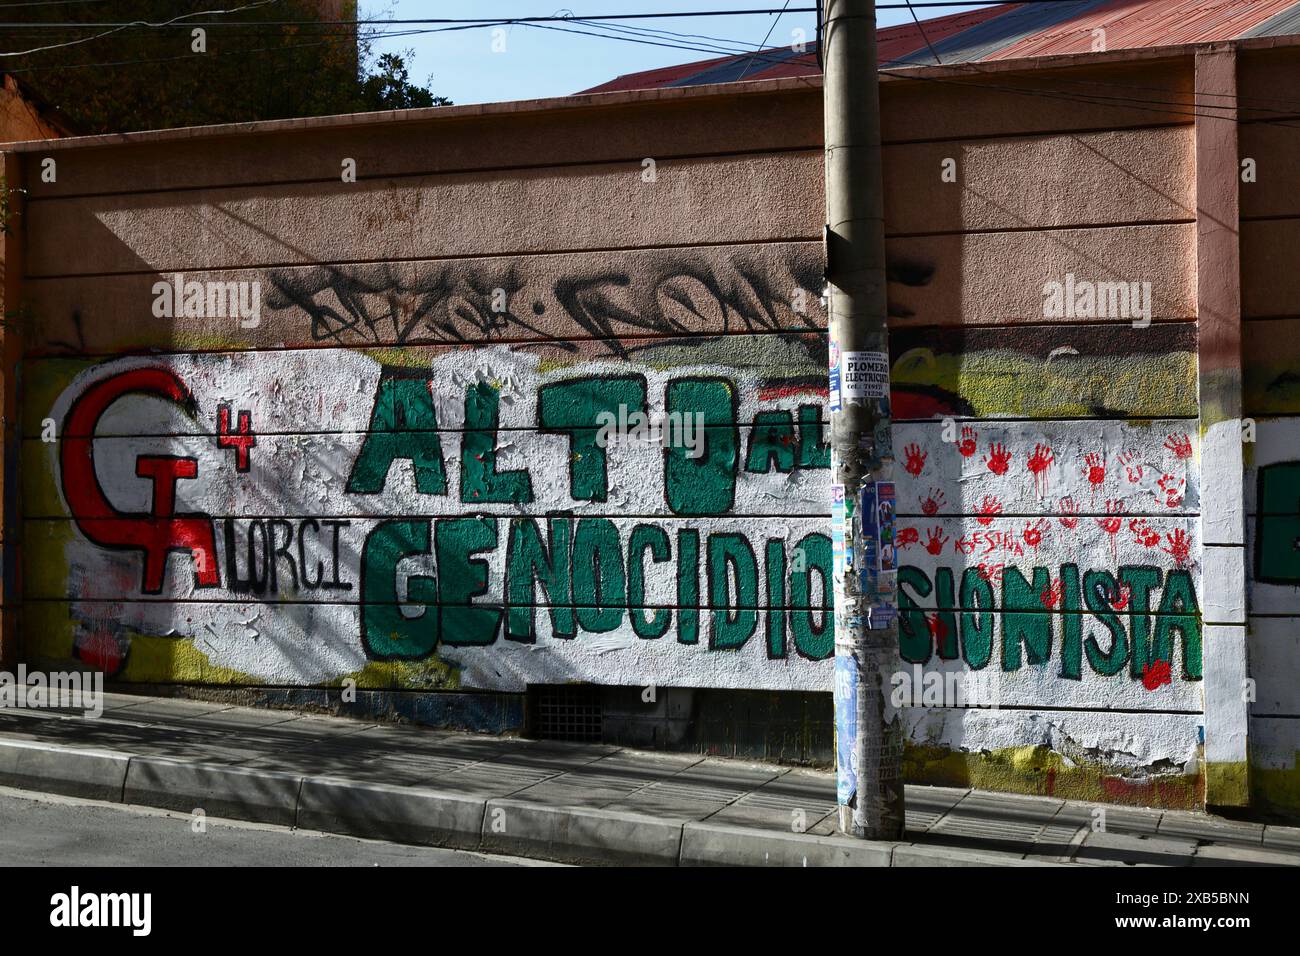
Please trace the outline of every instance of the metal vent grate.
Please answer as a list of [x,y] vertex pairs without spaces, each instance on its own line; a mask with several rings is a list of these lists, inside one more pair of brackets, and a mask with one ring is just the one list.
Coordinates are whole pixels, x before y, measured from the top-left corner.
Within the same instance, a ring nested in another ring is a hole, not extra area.
[[552,685],[528,688],[534,699],[533,736],[539,739],[584,742],[599,742],[602,738],[602,688],[597,685]]

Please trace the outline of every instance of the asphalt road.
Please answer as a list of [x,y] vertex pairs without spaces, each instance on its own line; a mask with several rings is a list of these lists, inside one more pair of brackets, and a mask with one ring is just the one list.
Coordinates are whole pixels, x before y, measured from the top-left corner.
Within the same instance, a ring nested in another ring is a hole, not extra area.
[[523,866],[545,865],[526,859],[380,842],[251,823],[208,818],[203,832],[195,832],[190,815],[160,810],[55,796],[0,787],[0,866],[305,866],[316,867],[373,866],[396,867]]

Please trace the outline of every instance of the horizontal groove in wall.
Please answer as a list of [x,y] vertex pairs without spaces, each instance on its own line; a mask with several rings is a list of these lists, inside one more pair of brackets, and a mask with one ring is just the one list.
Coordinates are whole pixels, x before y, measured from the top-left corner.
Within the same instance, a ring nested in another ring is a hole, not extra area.
[[179,266],[162,269],[146,269],[97,272],[32,275],[24,273],[23,283],[50,280],[87,279],[129,276],[165,276],[179,272],[189,274],[277,269],[310,268],[318,266],[367,265],[512,258],[530,256],[556,256],[704,248],[821,242],[820,237],[806,236],[757,238],[724,241],[704,240],[697,243],[652,243],[630,246],[601,246],[562,248],[542,250],[513,250],[488,254],[480,253],[434,257],[427,255],[404,257],[392,256],[323,262],[313,261],[286,261],[218,266],[191,267]]
[[[408,350],[426,349],[459,350],[506,345],[547,345],[555,347],[586,342],[597,343],[607,342],[697,340],[729,337],[827,335],[825,327],[792,327],[787,329],[733,329],[722,331],[687,332],[668,335],[648,332],[615,336],[497,339],[474,341],[424,341],[398,344],[325,342],[278,346],[226,347],[201,349],[159,348],[140,348],[117,352],[29,352],[24,355],[23,362],[36,362],[81,359],[89,360],[136,356],[159,357],[193,355],[224,355],[331,350],[363,351],[401,348]],[[1132,327],[1140,331],[1155,328],[1168,328],[1197,324],[1195,317],[1153,319],[1151,325],[1139,328],[1124,320],[1080,320],[1069,322],[1052,322],[1039,319],[981,324],[929,324],[893,323],[892,330],[897,334],[919,335],[929,331],[946,332],[959,329],[974,335],[991,335],[1001,332],[1017,333],[1023,330],[1048,329],[1075,330],[1089,328],[1099,329]],[[598,358],[612,360],[620,357],[612,353]]]
[[[192,349],[138,348],[115,352],[92,351],[88,352],[27,352],[22,361],[123,358],[130,356],[158,357],[193,355],[218,355],[256,353],[281,353],[297,351],[345,350],[349,351],[439,349],[447,351],[504,346],[551,346],[559,349],[569,344],[638,341],[670,342],[678,340],[691,340],[768,335],[827,335],[827,328],[812,326],[781,329],[737,329],[666,334],[647,331],[621,336],[574,336],[563,338],[502,338],[468,341],[422,341],[405,343],[320,341],[289,345],[262,345],[247,347],[196,348]],[[617,360],[621,357],[612,351],[608,356],[595,356],[599,360]],[[635,363],[635,358],[624,360]]]
[[[902,146],[955,143],[964,141],[981,142],[1000,140],[1046,139],[1117,132],[1141,132],[1152,130],[1195,128],[1194,120],[1182,121],[1171,120],[1166,122],[1090,126],[1044,130],[1016,131],[1000,131],[953,136],[940,136],[925,138],[882,139],[882,146],[886,148]],[[1015,90],[1011,92],[1038,97],[1043,93]],[[1119,107],[1126,110],[1130,107]]]
[[[532,602],[511,604],[501,602],[463,603],[433,603],[346,599],[327,599],[299,600],[266,597],[249,592],[246,596],[218,597],[156,597],[144,596],[127,599],[106,597],[45,597],[24,595],[23,605],[76,605],[83,608],[92,605],[153,605],[157,606],[256,605],[267,608],[325,606],[344,608],[358,607],[362,604],[379,607],[406,606],[461,609],[470,608],[507,611],[512,607],[545,611],[553,609],[614,610],[624,611],[637,610],[764,611],[769,610],[831,612],[834,605],[813,603],[808,606],[780,605],[720,605],[647,602],[630,609],[626,603],[603,605],[571,603],[553,604]],[[1053,618],[1096,616],[1090,611],[1014,610],[995,607],[988,609],[971,609],[969,613],[985,612],[997,616],[1018,615],[1049,616]],[[1120,619],[1138,616],[1155,617],[1155,608],[1147,611],[1107,611]],[[961,608],[942,608],[919,606],[914,610],[924,613],[941,612],[964,613]],[[1166,614],[1173,619],[1199,620],[1198,614]],[[583,634],[599,634],[581,630],[576,640],[581,640]],[[349,593],[356,594],[356,583],[353,587]],[[639,638],[636,640],[657,640],[657,638]],[[910,662],[902,661],[905,666],[915,666]]]
[[[291,520],[299,519],[375,521],[437,519],[472,516],[505,519],[535,519],[553,517],[572,517],[578,520],[589,518],[694,522],[743,520],[788,519],[793,521],[830,522],[830,512],[800,512],[730,511],[724,514],[702,515],[681,515],[664,512],[574,510],[558,508],[533,511],[519,510],[528,506],[502,503],[499,511],[485,510],[482,502],[462,501],[460,510],[448,512],[405,511],[400,513],[382,512],[315,512],[265,514],[250,512],[231,514],[205,512],[202,516],[213,520],[234,521],[280,519]],[[895,517],[918,523],[943,521],[988,519],[989,515],[976,512],[942,512],[930,515],[899,511]],[[1196,520],[1202,516],[1198,511],[1124,511],[1122,519]],[[1059,518],[1057,511],[999,513],[993,517],[999,520]],[[69,514],[32,514],[21,515],[24,522],[70,522],[74,520]],[[1101,519],[1115,517],[1105,512],[1081,511],[1070,516],[1079,519]],[[138,522],[139,516],[125,515],[94,520],[98,523],[120,520]],[[366,497],[361,493],[348,492],[350,497]],[[829,525],[810,530],[829,531]],[[828,501],[830,484],[828,479],[826,487]]]
[[[161,188],[62,194],[51,196],[28,195],[28,204],[83,200],[92,198],[155,195],[163,196],[177,193],[212,192],[243,189],[267,189],[309,185],[329,185],[344,189],[357,185],[409,179],[480,174],[490,175],[494,174],[551,169],[562,170],[587,167],[614,167],[626,165],[641,169],[644,155],[631,158],[590,159],[548,163],[454,167],[443,169],[382,173],[369,176],[358,174],[355,182],[343,183],[337,170],[326,176],[292,179],[239,181],[205,185],[180,185]],[[655,163],[666,164],[671,162],[770,156],[775,155],[824,152],[821,144],[808,144],[758,149],[654,155]]]
[[[955,422],[985,423],[994,428],[1023,425],[1041,429],[1054,424],[1088,423],[1097,425],[1160,422],[1198,422],[1199,417],[1171,415],[1154,418],[1147,416],[1125,417],[1094,417],[1090,416],[1037,418],[1017,417],[998,418],[954,416],[920,419],[891,419],[894,423],[941,429],[949,417]],[[301,437],[340,436],[396,433],[405,435],[444,434],[454,435],[528,432],[563,436],[566,430],[580,426],[570,424],[549,433],[539,425],[516,425],[500,424],[494,429],[466,429],[462,426],[427,428],[390,429],[371,427],[365,430],[321,429],[297,429],[291,430],[257,429],[255,433],[258,437]],[[22,442],[43,445],[56,445],[67,439],[89,439],[181,438],[214,439],[219,437],[217,432],[206,430],[183,430],[163,432],[146,431],[118,432],[97,429],[94,434],[71,432],[60,432],[54,441],[48,442],[34,435],[21,436]],[[801,404],[818,408],[819,417],[808,424],[827,426],[830,420],[824,416],[823,389],[817,388],[812,393],[790,394]],[[751,430],[765,425],[756,425],[752,418],[725,424],[704,425],[705,433],[724,433],[734,428]],[[774,408],[756,408],[755,414],[774,411],[793,410]],[[801,423],[796,417],[794,423],[796,427]]]
[[[161,188],[108,190],[60,193],[56,195],[29,194],[26,200],[29,204],[101,198],[239,189],[268,189],[307,185],[343,185],[337,172],[332,170],[330,175],[279,179],[233,180],[207,184],[178,184]],[[1169,129],[1193,128],[1194,122],[1172,122],[1043,130],[974,133],[967,135],[882,140],[882,147],[888,149],[965,142],[994,142],[1000,140],[1050,139],[1084,135]],[[545,169],[559,170],[583,167],[634,165],[639,167],[645,156],[583,159],[563,162],[506,164],[395,171],[368,175],[358,173],[356,183],[361,183],[413,178],[478,174],[487,175]],[[654,157],[657,162],[670,162],[824,152],[824,143],[812,142],[756,149],[677,153],[660,153]],[[119,149],[161,148],[182,145],[183,141],[138,146],[124,145]],[[322,130],[296,132],[290,131],[268,134],[283,136],[322,134]],[[340,127],[340,133],[358,133],[359,127]],[[222,137],[224,144],[238,141],[241,137],[237,135]],[[114,146],[100,146],[96,150],[112,150]],[[1277,122],[1256,120],[1248,122]]]
[[954,236],[1013,234],[1041,232],[1050,233],[1075,230],[1088,231],[1172,225],[1188,225],[1195,224],[1197,220],[1193,217],[1157,220],[1140,220],[1105,223],[1058,224],[1031,226],[976,228],[972,229],[928,231],[908,233],[886,233],[886,240],[897,239],[930,238]]
[[[149,680],[136,682],[106,681],[105,692],[122,693],[132,687],[165,687],[228,690],[323,691],[339,691],[338,685],[184,681]],[[971,707],[967,708],[923,708],[905,707],[904,710],[1016,712],[1021,713],[1082,713],[1087,714],[1110,713],[1120,715],[1149,716],[1155,714],[1173,716],[1202,717],[1204,711],[1175,709],[1156,710],[1112,707],[1102,708],[1038,705],[1019,705],[1003,704],[996,708]],[[489,690],[474,688],[442,688],[414,689],[402,686],[370,686],[357,688],[359,692],[478,695],[522,697],[522,692]],[[659,684],[659,690],[697,690],[712,693],[753,693],[752,689],[711,686],[695,687],[673,684]],[[126,721],[130,719],[130,707],[105,714],[105,719]],[[828,699],[832,693],[831,689],[821,690],[793,689],[779,692],[805,694],[825,694]],[[640,685],[613,685],[582,682],[583,686],[634,687],[641,690]],[[1270,717],[1257,718],[1252,715],[1252,719],[1274,719]],[[237,702],[226,706],[243,706]],[[764,693],[774,691],[759,689]]]
[[[976,417],[946,416],[921,419],[915,418],[893,418],[893,424],[921,425],[941,427],[947,417],[958,423],[966,422],[977,423],[986,422],[993,426],[1028,425],[1039,427],[1057,423],[1083,422],[1104,425],[1108,423],[1124,424],[1132,422],[1145,423],[1153,420],[1194,423],[1200,420],[1196,416],[1168,415],[1154,419],[1150,416],[1114,417],[1063,417],[1041,418],[1009,417]],[[93,438],[218,438],[215,432],[198,431],[119,433],[98,430]],[[314,431],[304,430],[285,432],[270,430],[257,430],[257,436],[319,436],[363,433],[325,430]],[[502,426],[496,432],[541,431],[537,426]],[[24,435],[21,440],[26,443],[50,444],[37,437]],[[462,433],[466,429],[449,427],[437,429],[436,433]],[[84,439],[92,436],[74,433],[60,435],[59,441],[65,438]],[[736,427],[753,428],[753,421],[736,422]],[[827,418],[820,417],[816,423],[823,426],[830,424]],[[419,434],[424,430],[413,429],[400,432],[404,434]],[[387,433],[382,429],[373,429],[370,433]],[[706,426],[710,428],[728,428],[732,426]],[[764,412],[777,409],[758,409]]]
[[[492,262],[496,260],[538,258],[566,255],[597,255],[609,252],[635,252],[643,248],[648,251],[719,249],[767,244],[800,244],[822,246],[821,238],[802,237],[793,239],[736,240],[722,242],[702,241],[698,243],[619,248],[605,248],[586,250],[562,249],[551,251],[536,251],[432,256],[404,259],[361,259],[298,263],[279,266],[248,265],[225,268],[208,268],[189,270],[192,274],[254,272],[269,268],[310,270],[319,268],[332,269],[358,265],[385,265],[393,262],[438,264],[447,262],[474,261]],[[161,273],[155,270],[142,270],[133,272],[87,273],[70,277],[99,278],[169,275],[173,270]],[[60,281],[69,277],[37,276],[24,276],[24,284],[36,284],[49,281]]]

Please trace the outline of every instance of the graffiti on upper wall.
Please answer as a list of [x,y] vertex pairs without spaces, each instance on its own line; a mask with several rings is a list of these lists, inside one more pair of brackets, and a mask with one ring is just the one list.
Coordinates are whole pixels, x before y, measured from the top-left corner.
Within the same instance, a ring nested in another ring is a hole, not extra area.
[[721,332],[755,332],[824,327],[819,297],[823,273],[817,249],[797,247],[778,268],[764,252],[731,251],[726,257],[655,251],[639,254],[634,268],[603,263],[587,268],[539,269],[524,260],[458,261],[418,265],[397,264],[277,270],[269,273],[268,309],[308,318],[311,340],[345,345],[483,342],[502,339],[554,338],[557,321],[567,335],[599,341],[611,354],[626,355],[625,335],[692,335],[702,329]]

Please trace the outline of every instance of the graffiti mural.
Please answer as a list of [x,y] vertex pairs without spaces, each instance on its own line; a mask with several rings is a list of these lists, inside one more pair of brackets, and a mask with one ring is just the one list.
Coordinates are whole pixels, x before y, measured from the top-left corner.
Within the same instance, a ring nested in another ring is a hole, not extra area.
[[[818,333],[790,333],[479,345],[471,354],[455,346],[181,354],[100,362],[49,360],[65,380],[48,409],[59,440],[38,450],[26,472],[27,586],[50,655],[72,654],[128,678],[157,679],[161,642],[191,646],[211,673],[251,680],[321,684],[399,664],[438,686],[517,690],[530,682],[577,679],[614,683],[824,689],[833,646],[829,591],[829,458],[825,432],[825,340]],[[901,664],[1001,670],[1003,699],[1022,705],[1192,707],[1201,668],[1195,440],[1179,420],[992,422],[931,417],[897,424]]]

